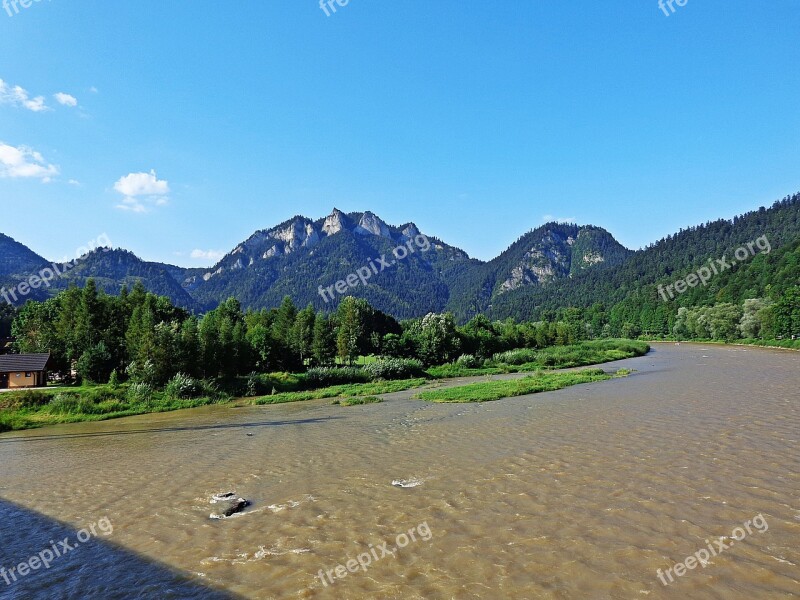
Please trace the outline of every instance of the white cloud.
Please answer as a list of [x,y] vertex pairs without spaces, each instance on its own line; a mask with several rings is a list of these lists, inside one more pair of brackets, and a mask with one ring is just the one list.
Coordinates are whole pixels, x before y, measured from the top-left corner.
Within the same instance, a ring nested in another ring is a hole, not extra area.
[[70,107],[74,107],[78,105],[77,99],[73,96],[69,94],[63,92],[59,92],[55,94],[54,93],[54,97],[59,104]]
[[51,178],[59,174],[59,170],[57,166],[48,163],[39,152],[24,146],[16,147],[0,142],[0,178],[37,178],[46,183],[51,181]]
[[190,254],[190,258],[195,259],[216,262],[225,256],[225,252],[214,250],[206,250],[194,249]]
[[11,86],[0,78],[0,104],[6,104],[27,109],[34,112],[40,112],[49,110],[45,103],[45,99],[43,96],[31,97],[27,91],[20,86]]
[[152,206],[163,206],[168,204],[170,189],[167,181],[158,179],[154,169],[148,173],[142,172],[129,174],[120,178],[114,185],[114,189],[123,196],[121,203],[116,206],[118,209],[138,213],[150,212]]
[[146,205],[135,198],[131,197],[124,197],[120,203],[115,207],[121,210],[128,211],[136,213],[144,213],[149,212],[149,208]]
[[80,186],[81,185],[79,181],[74,179],[70,179],[68,182],[69,185],[78,186]]
[[89,89],[90,92],[95,94],[100,92],[99,91],[98,88],[94,86],[91,86]]
[[158,180],[155,170],[151,170],[150,173],[138,172],[140,173],[131,173],[120,178],[114,185],[114,189],[125,196],[163,196],[169,193],[169,186],[167,181],[163,180]]
[[553,222],[562,223],[576,223],[577,221],[575,217],[559,217],[548,214],[542,216],[543,223]]

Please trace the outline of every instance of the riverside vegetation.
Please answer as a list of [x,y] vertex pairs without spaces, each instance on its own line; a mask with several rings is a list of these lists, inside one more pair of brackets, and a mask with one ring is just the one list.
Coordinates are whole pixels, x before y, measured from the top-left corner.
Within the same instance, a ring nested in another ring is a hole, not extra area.
[[289,299],[274,311],[243,312],[234,299],[199,319],[136,286],[132,292],[109,297],[90,284],[84,289],[73,288],[44,303],[29,302],[14,320],[17,348],[24,351],[52,351],[55,370],[68,377],[67,365],[75,365],[77,387],[66,385],[51,389],[8,392],[0,395],[0,430],[25,429],[49,424],[99,420],[234,401],[262,405],[330,398],[344,405],[370,403],[378,395],[421,387],[433,379],[591,365],[646,354],[648,344],[626,340],[576,340],[577,332],[559,324],[493,323],[480,317],[459,328],[448,314],[400,323],[358,299],[345,299],[335,314],[317,314],[310,307],[299,312]]

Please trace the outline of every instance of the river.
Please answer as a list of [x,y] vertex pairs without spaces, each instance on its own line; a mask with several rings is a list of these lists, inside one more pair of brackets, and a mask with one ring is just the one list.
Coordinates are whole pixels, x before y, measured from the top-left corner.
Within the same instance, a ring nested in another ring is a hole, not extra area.
[[[744,599],[800,597],[800,410],[800,352],[731,346],[655,344],[651,354],[605,366],[635,369],[630,377],[484,404],[442,405],[412,400],[413,391],[389,395],[384,403],[342,408],[323,401],[260,407],[213,407],[0,435],[0,566],[8,570],[36,555],[50,563],[5,582],[0,571],[0,598],[245,598],[564,599],[641,598]],[[209,497],[230,489],[253,503],[243,514],[214,521]],[[691,569],[663,572],[711,545],[717,555]]]

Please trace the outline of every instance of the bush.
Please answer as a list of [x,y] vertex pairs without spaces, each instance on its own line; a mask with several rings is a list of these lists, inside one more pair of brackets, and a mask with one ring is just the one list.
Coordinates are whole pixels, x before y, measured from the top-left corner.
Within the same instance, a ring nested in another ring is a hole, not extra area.
[[177,373],[167,384],[165,388],[165,392],[167,396],[177,399],[193,399],[205,395],[206,390],[202,381],[194,378],[182,373]]
[[463,354],[457,359],[456,364],[463,367],[468,368],[479,368],[483,366],[484,362],[483,360],[471,354]]
[[142,363],[135,361],[131,362],[126,369],[126,373],[131,381],[138,383],[145,383],[152,386],[156,384],[156,372],[155,365],[151,360],[147,360]]
[[391,358],[389,359],[384,359],[365,365],[362,370],[366,373],[371,380],[386,380],[409,379],[425,375],[422,366],[419,361],[411,359],[405,359]]
[[537,353],[535,350],[523,348],[504,352],[493,355],[493,362],[511,365],[523,365],[523,364],[535,362],[537,357]]
[[365,383],[371,380],[369,374],[362,369],[357,367],[319,367],[309,369],[305,375],[305,380],[310,387],[323,387],[335,385],[354,383]]
[[230,382],[226,381],[223,389],[227,392],[239,396],[255,397],[273,393],[273,391],[277,393],[299,391],[305,387],[304,384],[305,376],[285,372],[269,373],[264,373],[252,372],[245,378],[238,378],[239,383],[233,387]]
[[148,404],[152,400],[154,392],[152,386],[146,383],[141,382],[139,383],[135,383],[130,386],[127,392],[127,398],[130,402]]
[[111,373],[108,384],[114,389],[119,388],[121,382],[120,377],[116,369],[114,369]]
[[104,414],[105,411],[101,405],[96,402],[94,398],[85,396],[81,394],[67,393],[59,393],[53,397],[47,408],[47,412],[51,414],[64,415],[87,414]]
[[54,396],[50,402],[48,408],[48,412],[55,414],[73,414],[78,412],[79,399],[75,394],[59,393]]
[[11,392],[11,402],[21,408],[37,408],[47,404],[50,400],[51,396],[39,390],[25,390],[27,391],[15,392]]

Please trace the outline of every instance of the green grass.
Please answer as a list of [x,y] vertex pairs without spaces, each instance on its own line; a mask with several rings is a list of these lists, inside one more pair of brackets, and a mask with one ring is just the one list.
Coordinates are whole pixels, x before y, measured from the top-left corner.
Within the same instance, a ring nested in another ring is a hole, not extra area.
[[[651,349],[648,343],[638,341],[610,339],[606,340],[587,341],[567,346],[553,346],[538,350],[523,349],[502,353],[496,356],[497,360],[490,360],[482,368],[469,368],[453,363],[429,368],[427,372],[430,377],[440,379],[509,373],[535,372],[542,369],[554,369],[571,368],[595,365],[645,355]],[[514,360],[519,356],[521,360]],[[503,359],[510,361],[505,363]]]
[[0,395],[3,405],[0,409],[0,431],[22,430],[57,424],[106,420],[142,414],[171,411],[202,406],[226,401],[225,396],[188,399],[176,399],[156,390],[149,400],[131,400],[126,396],[127,386],[112,388],[106,385],[54,388],[50,390],[31,390],[16,392],[8,392]]
[[[732,341],[730,344],[739,345],[749,345],[763,347],[768,347],[789,349],[800,350],[800,339],[795,340],[787,339],[778,340],[746,339],[740,339]],[[709,341],[704,343],[723,344],[728,344],[729,342]],[[687,340],[686,343],[694,343],[694,340]]]
[[607,374],[601,369],[590,369],[581,371],[568,373],[540,373],[520,379],[509,381],[495,381],[478,383],[446,389],[426,391],[419,394],[418,398],[423,400],[440,403],[465,403],[494,401],[507,398],[556,390],[575,385],[612,379],[612,375]]
[[494,374],[498,374],[512,372],[505,364],[503,367],[489,367],[471,368],[465,367],[456,363],[450,363],[445,365],[430,367],[426,371],[429,376],[435,379],[441,379],[476,376]]
[[384,401],[382,399],[374,396],[368,396],[362,397],[350,398],[338,400],[338,399],[333,401],[332,404],[336,405],[347,406],[363,405],[375,403],[380,403]]
[[263,405],[287,403],[320,399],[372,396],[397,392],[420,387],[428,382],[424,379],[411,379],[358,384],[350,384],[340,385],[304,392],[289,392],[270,395],[252,400],[250,404]]

